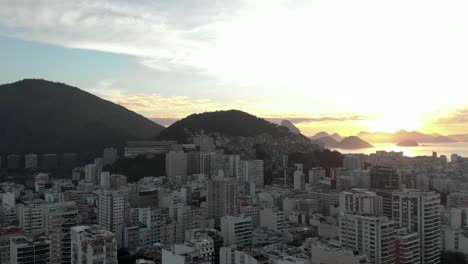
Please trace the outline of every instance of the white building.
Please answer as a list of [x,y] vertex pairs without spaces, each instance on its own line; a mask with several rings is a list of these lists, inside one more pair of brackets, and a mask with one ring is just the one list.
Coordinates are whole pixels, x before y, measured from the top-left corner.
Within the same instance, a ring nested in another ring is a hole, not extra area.
[[283,232],[285,225],[285,221],[283,211],[281,211],[275,208],[275,209],[268,207],[266,207],[260,211],[260,226],[266,227],[270,230],[272,230],[278,232]]
[[114,234],[97,226],[76,226],[71,228],[71,264],[82,264],[84,263],[89,264],[95,263],[108,264],[117,264],[117,243]]
[[372,216],[345,213],[340,215],[340,226],[340,243],[343,248],[355,250],[367,255],[372,263],[379,264],[391,264],[395,263],[395,238],[396,234],[395,229],[395,222],[383,216]]
[[429,264],[440,262],[440,253],[442,248],[441,241],[441,214],[442,208],[440,204],[440,195],[435,192],[428,192],[406,189],[404,190],[393,192],[393,218],[399,227],[406,227],[409,232],[415,232],[418,234],[420,241],[421,263]]
[[378,216],[382,215],[382,197],[378,196],[375,192],[354,188],[347,191],[340,192],[340,213],[352,213],[367,214],[371,215]]
[[221,235],[223,238],[224,244],[229,246],[231,245],[235,245],[240,248],[246,247],[250,247],[252,244],[252,220],[250,217],[240,216],[222,216],[221,219]]

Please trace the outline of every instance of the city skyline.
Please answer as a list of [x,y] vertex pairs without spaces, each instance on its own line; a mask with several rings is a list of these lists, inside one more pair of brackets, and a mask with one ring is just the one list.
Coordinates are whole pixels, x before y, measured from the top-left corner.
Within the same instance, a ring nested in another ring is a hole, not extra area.
[[0,55],[8,61],[0,66],[0,83],[9,83],[25,78],[40,78],[67,83],[124,106],[164,125],[191,114],[215,110],[238,109],[270,120],[291,119],[307,136],[323,131],[352,135],[362,131],[394,132],[401,129],[446,134],[467,133],[468,108],[463,93],[468,81],[464,76],[467,68],[468,19],[465,15],[468,5],[460,0],[449,4],[438,1],[394,1],[390,3],[378,3],[370,1],[337,2],[321,1],[229,1],[214,3],[208,1],[201,3],[102,1],[76,1],[64,3],[60,1],[3,1],[0,13]]

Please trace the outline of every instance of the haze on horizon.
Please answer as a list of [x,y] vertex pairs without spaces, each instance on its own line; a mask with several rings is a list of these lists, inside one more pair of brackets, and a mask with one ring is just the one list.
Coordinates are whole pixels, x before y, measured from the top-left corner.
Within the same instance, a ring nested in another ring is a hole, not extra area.
[[306,0],[250,1],[246,0],[224,1],[118,1],[0,0],[0,56],[4,62],[0,66],[0,83],[12,82],[25,78],[41,78],[73,85],[120,104],[164,125],[195,112],[228,109],[239,109],[272,120],[290,119],[308,136],[323,131],[351,135],[363,131],[393,132],[403,129],[428,133],[455,134],[468,132],[468,32],[468,1],[419,0],[373,1],[369,0],[347,1]]

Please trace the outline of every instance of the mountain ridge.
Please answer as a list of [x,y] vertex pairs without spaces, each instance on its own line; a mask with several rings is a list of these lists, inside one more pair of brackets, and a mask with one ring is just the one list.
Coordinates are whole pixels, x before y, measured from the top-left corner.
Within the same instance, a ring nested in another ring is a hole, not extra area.
[[[417,131],[412,131],[400,130],[394,133],[384,132],[373,132],[361,131],[355,135],[368,142],[375,143],[393,143],[395,144],[404,141],[415,141],[419,143],[439,143],[462,142],[468,142],[468,134],[443,135],[436,133],[428,134]],[[317,135],[321,135],[325,134],[330,135],[326,132],[320,132],[310,138],[316,138]]]
[[2,122],[0,126],[0,149],[4,154],[49,153],[80,153],[86,155],[100,151],[105,147],[121,147],[129,140],[137,140],[150,139],[155,133],[159,133],[164,127],[122,106],[98,97],[80,89],[63,83],[47,81],[42,79],[25,79],[12,83],[0,85],[0,118]]

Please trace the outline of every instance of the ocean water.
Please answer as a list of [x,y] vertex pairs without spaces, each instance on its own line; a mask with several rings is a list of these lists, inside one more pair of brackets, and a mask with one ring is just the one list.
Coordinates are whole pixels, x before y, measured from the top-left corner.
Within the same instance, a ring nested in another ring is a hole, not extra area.
[[468,157],[468,142],[454,142],[452,143],[420,143],[420,146],[410,147],[401,147],[391,143],[376,143],[371,145],[375,146],[373,148],[351,149],[342,149],[338,148],[332,150],[336,150],[343,154],[352,153],[360,153],[369,154],[374,153],[377,151],[388,151],[403,152],[405,156],[413,157],[416,156],[432,156],[432,152],[435,151],[439,155],[446,155],[449,160],[452,154],[457,154],[463,157]]

